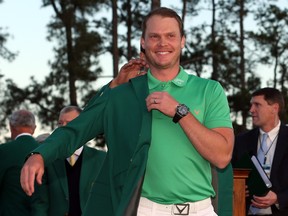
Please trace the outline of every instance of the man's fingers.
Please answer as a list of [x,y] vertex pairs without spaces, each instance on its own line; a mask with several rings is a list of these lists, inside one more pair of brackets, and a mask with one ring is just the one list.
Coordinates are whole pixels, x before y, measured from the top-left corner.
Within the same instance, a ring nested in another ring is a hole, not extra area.
[[34,187],[35,181],[35,177],[38,184],[42,184],[42,177],[44,173],[44,162],[42,157],[40,154],[37,154],[30,156],[26,162],[25,163],[21,171],[20,182],[23,189],[25,193],[29,196],[31,196],[34,192],[35,188]]
[[43,184],[42,183],[42,177],[44,173],[43,170],[41,170],[37,173],[39,174],[36,174],[36,180],[39,185]]
[[28,167],[24,165],[21,171],[20,181],[22,188],[27,195],[30,196],[33,194],[34,190],[34,183],[31,189],[29,182],[32,181],[29,178],[30,176]]

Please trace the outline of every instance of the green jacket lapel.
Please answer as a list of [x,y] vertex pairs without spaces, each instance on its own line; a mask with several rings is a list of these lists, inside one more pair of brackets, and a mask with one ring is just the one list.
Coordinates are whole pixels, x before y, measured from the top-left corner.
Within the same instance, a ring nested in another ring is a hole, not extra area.
[[[121,202],[117,211],[116,215],[132,215],[136,214],[139,198],[141,194],[143,175],[145,172],[146,164],[148,155],[148,151],[150,146],[151,140],[151,135],[152,117],[151,112],[148,112],[145,100],[149,93],[147,77],[148,76],[144,75],[130,81],[139,101],[142,111],[142,115],[141,130],[139,136],[138,142],[133,155],[131,165],[127,175],[133,177],[128,179],[124,186],[122,195]],[[135,170],[135,166],[140,167]],[[135,181],[135,177],[137,177],[138,181]],[[131,190],[132,187],[135,190]]]

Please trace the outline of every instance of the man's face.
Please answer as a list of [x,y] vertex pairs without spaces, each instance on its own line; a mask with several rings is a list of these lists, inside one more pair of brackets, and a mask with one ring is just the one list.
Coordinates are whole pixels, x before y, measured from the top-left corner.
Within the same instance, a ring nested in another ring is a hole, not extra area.
[[79,114],[77,111],[74,110],[66,113],[63,113],[59,115],[58,123],[58,127],[67,125],[69,122],[76,118]]
[[253,124],[258,127],[263,128],[269,126],[273,126],[272,129],[274,126],[276,118],[278,115],[278,104],[275,104],[269,105],[266,100],[265,100],[263,95],[259,95],[261,96],[256,96],[252,97],[251,101],[251,105],[250,112],[253,120]]
[[146,27],[146,31],[144,36],[141,40],[142,47],[145,49],[146,59],[149,64],[150,68],[163,69],[172,68],[176,67],[179,68],[179,64],[181,51],[185,44],[185,38],[181,36],[179,26],[177,22],[174,18],[163,17],[156,15],[148,19]]

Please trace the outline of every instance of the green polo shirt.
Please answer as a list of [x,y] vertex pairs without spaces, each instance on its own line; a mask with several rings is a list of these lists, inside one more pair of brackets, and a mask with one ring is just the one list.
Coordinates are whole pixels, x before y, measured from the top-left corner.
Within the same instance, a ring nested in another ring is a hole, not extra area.
[[[168,204],[190,202],[198,201],[215,195],[211,182],[211,172],[210,163],[200,155],[186,136],[179,124],[173,123],[172,118],[165,115],[157,110],[152,110],[152,138],[148,158],[145,176],[143,185],[142,196],[147,198],[157,203]],[[180,66],[180,72],[173,80],[166,82],[162,82],[158,80],[148,71],[148,83],[150,93],[157,91],[166,91],[171,95],[180,103],[186,104],[190,109],[190,111],[202,124],[208,128],[227,127],[232,128],[227,98],[222,88],[218,82],[189,75]]]

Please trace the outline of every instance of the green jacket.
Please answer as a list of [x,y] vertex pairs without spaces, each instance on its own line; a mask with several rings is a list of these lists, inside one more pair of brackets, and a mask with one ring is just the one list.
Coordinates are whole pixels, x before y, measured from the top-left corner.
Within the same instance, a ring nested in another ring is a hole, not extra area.
[[27,196],[21,187],[20,182],[20,173],[27,154],[34,149],[39,146],[33,137],[28,135],[23,135],[12,141],[5,144],[0,145],[0,216],[15,216],[13,215],[29,216],[33,215],[38,216],[42,216],[47,215],[47,196],[45,188],[45,182],[43,182],[43,186],[39,187],[35,184],[36,187],[35,192],[32,197]]
[[212,181],[213,187],[216,193],[216,196],[212,198],[212,203],[214,207],[215,212],[220,216],[232,216],[233,214],[233,171],[232,166],[230,163],[226,168],[222,169],[217,169],[219,168],[212,167]]
[[[89,200],[84,215],[90,216],[94,214],[109,216],[136,215],[138,203],[141,192],[141,187],[146,165],[151,136],[151,132],[152,118],[151,113],[147,111],[145,99],[148,95],[148,87],[147,76],[142,76],[131,80],[129,82],[112,89],[105,87],[95,96],[77,118],[64,127],[58,129],[46,140],[45,144],[40,147],[36,151],[42,154],[46,163],[61,157],[67,157],[76,149],[98,134],[104,133],[108,148],[108,152],[102,169],[96,180],[91,193],[90,199],[95,201],[92,207],[89,205],[93,202]],[[72,143],[75,145],[64,145],[67,143]]]
[[[66,174],[65,159],[58,159],[55,161],[46,168],[47,184],[49,196],[49,215],[53,216],[62,215],[68,215],[69,207],[69,197],[67,176]],[[88,199],[91,188],[98,174],[104,160],[106,153],[87,146],[84,146],[82,154],[82,164],[81,169],[79,190],[80,200],[80,205],[82,213]]]
[[[81,113],[78,117],[65,126],[57,129],[49,136],[35,152],[39,152],[43,157],[46,164],[59,158],[66,158],[82,145],[93,138],[97,135],[105,132],[105,138],[108,145],[108,151],[105,164],[108,168],[107,178],[103,185],[96,182],[94,188],[100,195],[100,200],[104,199],[101,194],[105,194],[113,206],[99,205],[97,209],[97,215],[113,216],[124,215],[127,208],[133,212],[137,211],[137,199],[130,203],[137,186],[141,183],[145,169],[151,136],[151,114],[147,110],[145,100],[148,94],[147,77],[143,76],[132,80],[132,81],[110,90],[108,87],[104,87],[100,93],[95,97]],[[129,208],[129,203],[134,207]],[[106,213],[110,210],[111,214]]]

